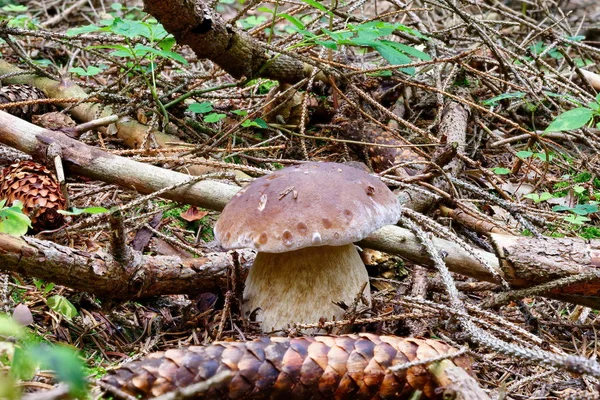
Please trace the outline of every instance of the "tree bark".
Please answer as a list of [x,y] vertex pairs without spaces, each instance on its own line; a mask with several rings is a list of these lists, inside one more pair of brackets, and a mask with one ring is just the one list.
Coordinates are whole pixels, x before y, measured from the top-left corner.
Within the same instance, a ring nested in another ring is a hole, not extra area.
[[170,1],[154,0],[144,0],[144,10],[155,17],[176,40],[178,44],[190,46],[199,58],[210,60],[222,68],[236,79],[263,77],[280,81],[294,83],[312,74],[312,67],[294,58],[282,54],[271,57],[260,43],[228,23],[217,13],[201,0],[174,0]]
[[[217,291],[226,287],[227,270],[234,262],[233,252],[212,253],[200,258],[183,258],[172,256],[145,256],[138,252],[134,252],[134,261],[125,267],[114,261],[111,255],[103,252],[92,253],[71,248],[31,237],[16,237],[0,233],[0,261],[3,270],[17,272],[24,275],[33,276],[81,291],[87,292],[104,298],[121,299],[129,299],[171,294],[196,294],[207,291]],[[245,273],[254,260],[254,252],[241,250],[236,258]]]

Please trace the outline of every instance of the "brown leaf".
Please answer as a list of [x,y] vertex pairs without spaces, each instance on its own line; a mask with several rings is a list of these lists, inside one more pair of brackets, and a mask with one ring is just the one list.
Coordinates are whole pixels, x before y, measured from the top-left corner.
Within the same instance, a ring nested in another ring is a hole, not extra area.
[[189,222],[192,222],[197,221],[208,215],[208,211],[202,211],[197,208],[198,207],[192,206],[188,209],[188,210],[180,214],[180,217]]

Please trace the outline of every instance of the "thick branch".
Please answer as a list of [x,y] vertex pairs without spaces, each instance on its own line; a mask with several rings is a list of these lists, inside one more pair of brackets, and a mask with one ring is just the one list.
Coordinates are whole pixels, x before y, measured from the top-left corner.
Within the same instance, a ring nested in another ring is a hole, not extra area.
[[284,82],[297,82],[310,74],[310,66],[305,73],[305,65],[301,62],[284,54],[271,58],[267,53],[265,48],[256,41],[223,20],[221,16],[200,0],[175,0],[171,1],[155,0],[144,0],[145,11],[154,16],[175,39],[180,44],[190,46],[199,58],[208,59],[218,65],[235,78],[239,79],[243,78],[264,77]]
[[[86,252],[30,237],[17,238],[6,234],[0,234],[0,262],[4,271],[12,271],[42,279],[107,298],[126,299],[138,298],[169,294],[195,294],[205,291],[211,291],[226,287],[227,269],[233,262],[231,253],[213,253],[200,258],[183,258],[171,256],[144,256],[137,252],[131,266],[126,268],[115,262],[109,254]],[[238,251],[240,264],[246,271],[255,257],[252,251]]]

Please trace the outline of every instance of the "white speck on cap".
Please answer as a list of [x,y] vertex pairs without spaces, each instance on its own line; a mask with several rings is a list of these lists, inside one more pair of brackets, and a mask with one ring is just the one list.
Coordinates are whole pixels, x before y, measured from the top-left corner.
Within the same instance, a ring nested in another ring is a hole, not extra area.
[[215,237],[225,249],[249,247],[264,252],[279,253],[314,246],[339,246],[358,241],[385,225],[396,223],[400,216],[400,206],[396,197],[381,180],[361,170],[344,164],[311,162],[285,168],[257,179],[247,186],[227,204],[215,226]]

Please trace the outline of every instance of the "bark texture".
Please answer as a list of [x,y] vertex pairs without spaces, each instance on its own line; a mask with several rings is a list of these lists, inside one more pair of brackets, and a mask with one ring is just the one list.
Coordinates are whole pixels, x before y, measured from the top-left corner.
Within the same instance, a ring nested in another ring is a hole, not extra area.
[[175,0],[171,1],[153,0],[144,0],[145,11],[152,15],[163,25],[165,29],[175,37],[177,43],[190,46],[199,58],[211,60],[237,79],[260,77],[270,78],[282,82],[298,82],[311,73],[305,74],[304,63],[285,55],[271,57],[263,46],[258,42],[224,21],[222,17],[201,0]]
[[[215,399],[282,399],[287,400],[336,399],[408,399],[417,390],[424,392],[422,399],[441,399],[442,395],[435,380],[424,365],[394,372],[388,371],[389,367],[451,353],[456,350],[442,342],[429,339],[412,339],[366,334],[333,337],[271,338],[267,337],[249,342],[218,342],[202,347],[197,346],[156,353],[111,372],[103,378],[104,382],[142,399],[158,396],[198,382],[204,381],[223,371],[233,371],[233,378],[225,385],[218,385],[208,390],[204,398]],[[470,371],[470,360],[464,357],[455,359],[455,363]]]
[[[102,252],[92,253],[29,237],[18,238],[5,234],[0,234],[0,263],[1,269],[39,278],[100,296],[104,298],[125,299],[141,298],[169,294],[197,294],[204,291],[215,291],[226,287],[227,271],[234,261],[232,252],[226,253],[212,253],[200,258],[183,258],[172,256],[145,256],[135,252],[133,261],[127,267],[116,263],[110,255]],[[244,274],[254,260],[254,252],[239,249],[237,258]]]
[[579,295],[591,297],[600,295],[600,241],[577,238],[518,237],[509,235],[493,234],[492,239],[501,262],[502,274],[520,287],[527,287],[537,284],[541,284],[558,279],[577,275],[595,273],[599,277],[555,289],[550,292],[554,294]]

